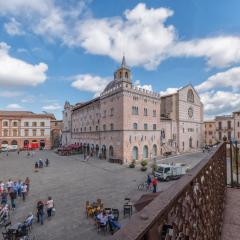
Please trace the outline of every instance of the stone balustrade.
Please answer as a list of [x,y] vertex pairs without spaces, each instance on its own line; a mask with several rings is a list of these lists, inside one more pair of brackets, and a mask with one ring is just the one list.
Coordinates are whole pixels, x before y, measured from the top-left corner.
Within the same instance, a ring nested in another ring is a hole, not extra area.
[[132,216],[128,224],[112,236],[111,240],[188,240],[192,239],[197,240],[219,240],[221,237],[221,233],[223,221],[224,204],[226,184],[226,145],[222,144],[216,148],[191,170],[167,190],[159,195],[148,205],[141,211]]

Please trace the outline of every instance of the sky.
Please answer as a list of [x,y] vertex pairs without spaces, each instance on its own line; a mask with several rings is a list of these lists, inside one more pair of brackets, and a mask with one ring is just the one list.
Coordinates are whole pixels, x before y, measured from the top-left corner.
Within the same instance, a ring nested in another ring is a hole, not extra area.
[[104,89],[108,82],[112,80],[114,71],[119,67],[123,54],[126,58],[127,65],[131,67],[133,84],[163,94],[170,93],[190,83],[197,89],[204,105],[204,111],[205,119],[212,119],[215,115],[226,114],[240,110],[240,23],[239,18],[240,0],[148,0],[144,1],[128,0],[40,0],[9,0],[0,2],[0,110],[27,110],[39,113],[44,111],[54,113],[57,119],[61,119],[63,107],[66,100],[73,104],[89,100],[99,95]]

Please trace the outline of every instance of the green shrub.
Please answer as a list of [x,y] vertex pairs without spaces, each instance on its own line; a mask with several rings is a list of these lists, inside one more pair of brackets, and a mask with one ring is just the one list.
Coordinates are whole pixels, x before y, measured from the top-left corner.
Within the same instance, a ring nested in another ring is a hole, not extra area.
[[142,159],[141,164],[144,168],[145,165],[146,167],[148,163],[147,160],[143,160]]
[[133,160],[129,165],[130,168],[135,168],[135,160]]
[[141,171],[146,171],[147,170],[147,166],[146,165],[141,167]]

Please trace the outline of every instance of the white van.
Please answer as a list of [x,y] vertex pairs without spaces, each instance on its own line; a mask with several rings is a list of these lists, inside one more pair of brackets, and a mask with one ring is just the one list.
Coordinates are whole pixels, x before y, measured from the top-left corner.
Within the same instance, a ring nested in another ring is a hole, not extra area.
[[156,165],[158,166],[157,171],[155,171],[155,175],[159,180],[168,181],[173,179],[177,179],[184,175],[186,172],[188,168],[185,164],[178,163],[173,165],[169,164],[160,164]]

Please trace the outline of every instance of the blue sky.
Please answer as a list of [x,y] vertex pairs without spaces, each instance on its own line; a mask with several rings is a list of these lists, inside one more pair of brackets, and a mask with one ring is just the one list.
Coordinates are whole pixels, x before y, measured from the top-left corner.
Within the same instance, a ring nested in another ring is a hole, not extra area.
[[196,87],[201,97],[205,107],[205,117],[210,118],[218,114],[226,114],[240,109],[240,23],[239,18],[240,0],[228,0],[149,0],[145,1],[109,0],[64,1],[44,0],[9,0],[0,2],[0,109],[11,110],[30,110],[36,112],[53,112],[59,120],[65,100],[75,103],[88,100],[98,95],[112,78],[114,70],[118,67],[124,52],[128,64],[132,69],[134,83],[143,87],[163,94],[172,92],[189,83]]

